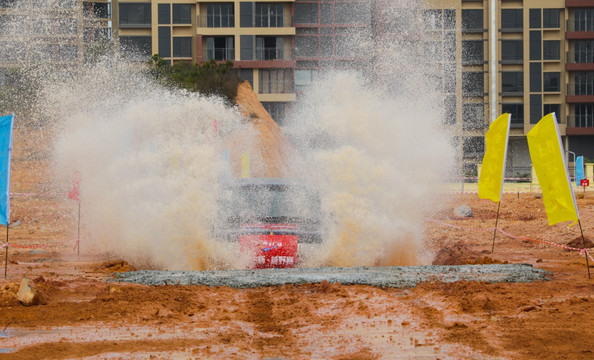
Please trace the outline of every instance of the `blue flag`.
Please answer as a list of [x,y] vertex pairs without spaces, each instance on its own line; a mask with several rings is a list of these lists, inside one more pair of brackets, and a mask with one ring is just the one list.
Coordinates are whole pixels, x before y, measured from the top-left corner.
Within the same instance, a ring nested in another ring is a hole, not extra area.
[[584,171],[583,156],[580,156],[576,158],[575,167],[575,181],[577,186],[581,186],[580,185],[581,180],[585,178],[584,173]]
[[10,166],[12,146],[12,128],[14,115],[0,116],[0,224],[8,225],[10,216],[9,196],[10,180]]

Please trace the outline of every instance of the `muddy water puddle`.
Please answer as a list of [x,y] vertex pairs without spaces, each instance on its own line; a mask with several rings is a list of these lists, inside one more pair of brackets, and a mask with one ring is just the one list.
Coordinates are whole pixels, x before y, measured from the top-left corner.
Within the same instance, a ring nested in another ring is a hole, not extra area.
[[[179,359],[199,358],[205,356],[216,358],[254,359],[271,358],[274,348],[256,349],[251,346],[255,339],[261,340],[273,336],[254,329],[253,324],[240,321],[233,321],[227,326],[220,326],[217,330],[187,326],[158,328],[145,326],[126,326],[118,328],[105,325],[40,329],[8,328],[0,337],[0,353],[11,353],[28,346],[46,343],[75,343],[82,347],[86,343],[98,342],[139,343],[132,349],[105,348],[105,352],[82,355],[76,358],[93,359],[133,359],[142,356],[154,356],[158,358]],[[375,355],[379,359],[447,359],[472,358],[470,350],[437,343],[436,337],[426,333],[406,321],[406,316],[389,320],[382,318],[353,317],[330,332],[317,326],[308,326],[292,331],[297,340],[300,350],[298,356],[279,349],[277,359],[321,359],[342,354],[346,355],[367,352]],[[142,341],[161,342],[170,342],[174,340],[181,341],[182,346],[165,351],[145,348]],[[228,344],[217,343],[217,337],[222,333],[233,334],[238,332],[248,335],[247,339],[242,336],[237,336],[237,342],[232,338]]]

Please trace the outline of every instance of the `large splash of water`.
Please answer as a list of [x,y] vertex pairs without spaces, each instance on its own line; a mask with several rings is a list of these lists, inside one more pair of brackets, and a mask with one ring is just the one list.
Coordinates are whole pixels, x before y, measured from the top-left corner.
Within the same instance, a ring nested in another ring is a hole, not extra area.
[[[19,59],[30,68],[35,84],[35,115],[55,131],[53,154],[56,182],[67,183],[74,170],[82,173],[81,192],[86,251],[108,252],[124,257],[139,266],[172,269],[206,269],[221,263],[242,266],[234,261],[237,255],[213,239],[211,229],[216,220],[216,204],[221,174],[228,165],[221,161],[219,143],[213,136],[213,122],[222,134],[238,132],[249,141],[256,133],[235,108],[230,108],[220,99],[165,88],[153,80],[136,64],[127,63],[114,54],[66,71],[48,71],[44,57],[23,55]],[[320,188],[327,216],[328,237],[306,262],[307,266],[326,264],[345,266],[370,265],[407,265],[429,261],[423,247],[423,224],[426,211],[435,206],[436,181],[448,171],[452,158],[447,136],[440,125],[443,100],[425,79],[426,59],[417,56],[420,43],[408,42],[371,42],[361,36],[352,36],[363,50],[373,55],[368,67],[359,72],[328,70],[296,106],[286,129],[308,165],[299,164],[303,176]],[[5,28],[18,33],[18,22],[11,22]],[[416,2],[401,0],[402,5],[418,9]]]

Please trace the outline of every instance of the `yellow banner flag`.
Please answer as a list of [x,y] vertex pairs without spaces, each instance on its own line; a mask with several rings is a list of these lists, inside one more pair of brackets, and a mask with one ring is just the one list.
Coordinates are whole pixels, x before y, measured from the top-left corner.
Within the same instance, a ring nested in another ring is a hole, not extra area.
[[250,160],[249,153],[243,153],[241,157],[241,178],[249,178],[250,176]]
[[529,150],[533,165],[541,187],[543,195],[543,200],[547,214],[549,226],[560,222],[571,221],[577,222],[579,216],[565,161],[561,139],[555,114],[551,113],[542,118],[527,135]]
[[498,203],[501,200],[504,177],[506,158],[508,143],[511,116],[508,112],[499,116],[490,126],[485,136],[486,147],[479,177],[479,198],[484,199],[488,199]]

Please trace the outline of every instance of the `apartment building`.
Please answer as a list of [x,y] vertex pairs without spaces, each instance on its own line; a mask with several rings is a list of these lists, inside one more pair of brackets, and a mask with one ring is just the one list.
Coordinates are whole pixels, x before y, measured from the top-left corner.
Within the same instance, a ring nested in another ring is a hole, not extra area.
[[208,1],[168,0],[157,0],[149,1],[130,0],[118,2],[113,14],[119,40],[124,49],[129,48],[139,49],[147,55],[157,54],[172,64],[179,62],[232,61],[244,79],[249,80],[263,105],[275,118],[281,118],[287,105],[296,99],[294,84],[294,72],[296,64],[293,54],[295,30],[293,23],[293,0],[285,1],[267,1],[253,2],[212,0]]
[[[439,22],[448,17],[454,18],[461,35],[456,41],[456,79],[461,79],[461,83],[446,83],[446,114],[455,114],[455,121],[449,120],[457,135],[461,153],[468,170],[472,170],[474,163],[481,160],[484,150],[484,132],[496,114],[507,112],[512,113],[512,125],[508,161],[508,176],[529,174],[530,163],[526,135],[543,116],[551,112],[556,112],[565,148],[570,162],[581,155],[590,160],[594,159],[594,63],[594,2],[583,0],[462,0],[427,1],[426,20],[438,31],[447,31]],[[444,50],[451,46],[444,37]]]
[[[15,48],[1,53],[0,68],[10,66],[12,61],[28,54],[60,63],[78,62],[84,59],[85,44],[98,39],[116,39],[122,50],[137,49],[146,56],[158,54],[171,63],[232,60],[244,78],[250,81],[260,100],[275,119],[282,119],[285,111],[325,68],[362,70],[369,61],[368,54],[357,45],[363,41],[375,41],[396,27],[408,27],[409,40],[422,42],[425,55],[435,63],[426,75],[444,95],[444,125],[449,129],[459,153],[460,163],[471,173],[484,154],[484,134],[494,116],[503,112],[513,113],[508,166],[512,175],[527,174],[531,165],[525,135],[543,115],[555,111],[570,163],[578,155],[594,160],[594,2],[586,0],[422,0],[422,6],[412,9],[404,2],[385,0],[264,0],[253,2],[234,0],[60,0],[60,8],[42,9],[45,1],[30,1],[38,6],[24,19],[29,36],[26,42],[18,28],[4,30],[0,37],[4,49]],[[22,16],[26,1],[0,0],[0,23]],[[421,12],[422,24],[409,21],[416,16],[412,12]],[[423,36],[414,37],[415,29],[422,30]],[[17,51],[28,47],[39,51]],[[56,38],[47,42],[49,33]]]
[[90,42],[104,39],[108,41],[112,40],[111,1],[107,0],[88,1],[84,0],[39,1],[25,0],[0,0],[0,53],[0,79],[6,79],[6,69],[20,66],[23,62],[32,63],[42,61],[50,61],[55,64],[66,66],[79,63],[84,60],[87,46]]

